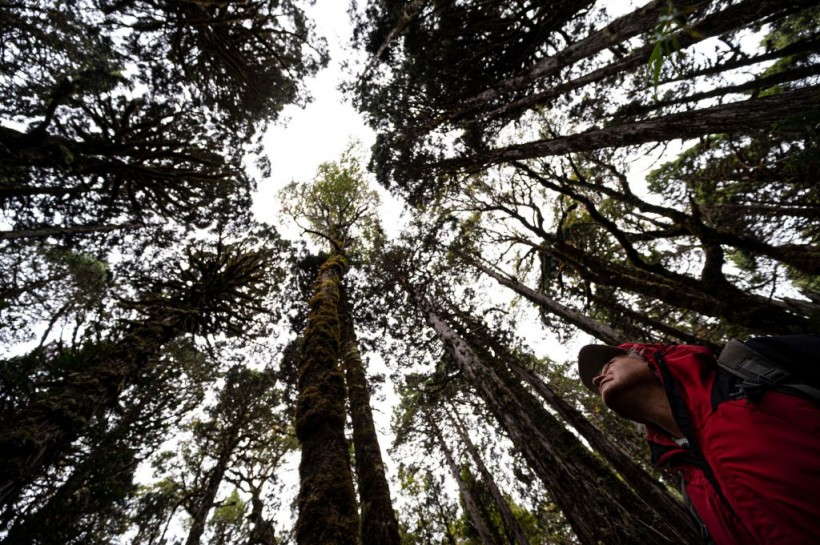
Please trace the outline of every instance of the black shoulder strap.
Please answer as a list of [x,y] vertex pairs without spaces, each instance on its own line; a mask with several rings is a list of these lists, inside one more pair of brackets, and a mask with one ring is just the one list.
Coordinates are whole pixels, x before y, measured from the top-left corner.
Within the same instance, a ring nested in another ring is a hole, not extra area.
[[[789,346],[788,350],[779,353],[780,358],[789,355],[796,358],[803,358],[803,364],[811,356],[782,341],[786,337],[772,337],[770,338],[757,338],[745,343],[735,340],[729,341],[718,359],[718,365],[723,369],[740,378],[737,391],[732,394],[733,398],[746,398],[754,402],[764,392],[772,389],[818,401],[820,401],[820,386],[807,382],[802,376],[797,376],[777,360],[771,359],[752,347],[765,346],[770,354],[775,346]],[[793,336],[797,337],[813,337],[811,336]],[[793,362],[792,367],[799,364]]]
[[752,338],[743,343],[756,352],[776,363],[803,381],[820,387],[820,335],[803,335],[792,335],[761,337]]

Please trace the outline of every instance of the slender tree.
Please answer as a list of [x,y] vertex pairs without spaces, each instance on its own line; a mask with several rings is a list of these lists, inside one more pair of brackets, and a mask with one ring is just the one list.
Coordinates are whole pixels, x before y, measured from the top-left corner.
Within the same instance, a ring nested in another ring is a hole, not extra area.
[[476,447],[471,440],[459,415],[452,406],[447,416],[474,463],[494,502],[497,509],[501,516],[507,539],[512,545],[528,545],[529,541],[524,534],[523,530],[513,514],[508,503],[502,495],[491,474],[484,463]]
[[663,485],[653,476],[648,474],[640,464],[586,418],[583,413],[562,397],[532,371],[521,354],[516,354],[509,346],[498,338],[498,334],[471,316],[459,312],[459,319],[465,323],[473,333],[472,338],[482,344],[498,358],[499,363],[505,366],[517,379],[530,386],[536,394],[585,440],[615,470],[643,501],[651,505],[666,520],[671,521],[677,528],[686,529],[690,522],[690,516],[682,504],[670,495]]
[[225,386],[220,392],[216,404],[209,412],[211,418],[206,421],[196,422],[193,427],[193,437],[202,459],[213,459],[212,466],[201,472],[198,489],[188,491],[190,500],[185,506],[191,517],[191,524],[185,543],[187,545],[198,545],[205,530],[208,515],[217,504],[215,500],[233,459],[249,435],[255,435],[255,428],[273,425],[271,415],[270,392],[275,382],[272,372],[257,372],[238,367],[229,370],[225,379]]
[[440,449],[444,455],[448,467],[453,478],[457,483],[461,497],[468,519],[478,535],[482,545],[495,545],[497,541],[491,532],[486,515],[482,511],[467,482],[462,478],[460,466],[442,434],[440,429],[430,414],[425,413],[425,420],[432,432]]
[[[411,285],[404,283],[410,297],[437,335],[454,365],[482,398],[546,486],[581,541],[592,543],[602,540],[609,542],[632,542],[643,539],[665,539],[670,542],[688,542],[691,535],[691,527],[678,528],[670,521],[665,520],[637,495],[632,492],[582,446],[577,439],[547,412],[537,402],[508,371],[487,364],[477,352],[475,346],[464,339],[427,297]],[[646,506],[638,513],[625,511],[625,505],[640,504]],[[639,523],[624,525],[617,521],[634,520],[635,516],[646,519]]]

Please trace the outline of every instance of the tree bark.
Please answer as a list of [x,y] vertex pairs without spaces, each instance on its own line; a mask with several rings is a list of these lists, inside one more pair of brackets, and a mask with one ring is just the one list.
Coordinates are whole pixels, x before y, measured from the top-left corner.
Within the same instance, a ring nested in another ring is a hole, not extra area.
[[597,459],[519,384],[515,386],[511,380],[505,381],[499,370],[488,367],[469,344],[445,321],[429,300],[411,286],[405,286],[416,306],[424,315],[464,378],[471,384],[544,484],[581,542],[585,544],[688,543],[685,535],[663,518],[649,505],[636,495]]
[[351,305],[344,288],[342,288],[340,304],[341,318],[341,359],[345,372],[353,431],[353,441],[355,452],[355,468],[357,477],[361,514],[361,533],[362,545],[399,545],[401,540],[396,516],[393,509],[381,451],[370,405],[369,389],[354,328]]
[[486,521],[475,498],[461,475],[460,469],[454,458],[453,454],[442,435],[441,431],[431,416],[425,411],[425,419],[445,457],[446,462],[453,478],[456,482],[465,508],[466,513],[471,524],[478,534],[482,545],[496,545]]
[[482,478],[495,502],[503,522],[509,543],[513,545],[530,545],[526,537],[523,530],[511,510],[508,503],[501,493],[492,475],[484,463],[479,452],[470,439],[457,412],[451,408],[450,415],[450,420],[454,428],[467,449],[477,467]]
[[430,165],[441,171],[452,171],[460,169],[472,170],[493,165],[519,160],[591,151],[603,148],[621,147],[654,142],[695,138],[709,134],[730,133],[746,134],[769,127],[790,116],[801,116],[807,120],[820,112],[820,86],[811,86],[761,98],[756,98],[609,127],[591,129],[581,133],[498,148],[467,157],[446,159]]
[[347,266],[345,258],[333,254],[320,268],[313,290],[304,340],[302,360],[299,367],[297,383],[296,434],[302,446],[300,473],[300,487],[297,502],[299,512],[296,527],[296,540],[298,545],[316,545],[330,543],[337,545],[359,545],[359,521],[347,443],[344,433],[345,419],[345,387],[343,375],[338,365],[340,332],[339,311],[340,283]]

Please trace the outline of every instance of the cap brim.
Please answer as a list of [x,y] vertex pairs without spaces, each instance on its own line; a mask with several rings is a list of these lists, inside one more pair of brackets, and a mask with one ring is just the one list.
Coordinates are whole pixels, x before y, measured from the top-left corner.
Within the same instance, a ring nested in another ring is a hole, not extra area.
[[629,354],[626,350],[617,347],[605,345],[586,345],[579,350],[578,361],[578,368],[580,377],[583,384],[593,392],[598,393],[597,389],[592,382],[592,379],[599,374],[603,366],[614,357]]

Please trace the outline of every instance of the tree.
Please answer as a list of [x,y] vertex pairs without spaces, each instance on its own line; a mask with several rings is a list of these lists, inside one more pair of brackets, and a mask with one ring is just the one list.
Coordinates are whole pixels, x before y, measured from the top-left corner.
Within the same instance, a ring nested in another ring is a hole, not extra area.
[[[315,182],[309,187],[293,184],[286,189],[286,211],[309,233],[330,245],[331,252],[319,268],[311,299],[307,325],[303,337],[303,355],[299,368],[296,431],[302,445],[302,461],[300,469],[299,518],[297,525],[297,542],[303,544],[335,539],[342,543],[354,543],[360,539],[367,543],[398,543],[398,526],[393,512],[371,411],[361,358],[356,341],[349,301],[343,299],[342,278],[349,266],[348,254],[359,238],[375,237],[377,233],[374,217],[378,196],[367,188],[351,149],[338,164],[328,163],[321,165]],[[361,524],[357,515],[344,431],[346,390],[339,362],[340,357],[344,363],[348,379],[356,456],[356,464],[362,508]]]
[[[187,491],[189,495],[185,502],[185,507],[191,517],[191,526],[185,541],[186,545],[198,545],[205,529],[208,514],[216,505],[216,496],[228,470],[230,462],[242,444],[256,439],[255,428],[272,426],[271,388],[276,382],[271,372],[256,372],[241,368],[231,368],[225,378],[225,386],[220,392],[216,404],[209,412],[210,420],[195,422],[192,430],[198,456],[196,466],[199,477],[191,489]],[[214,464],[208,469],[203,469],[203,460],[211,458]]]
[[431,415],[425,414],[426,423],[431,429],[444,456],[448,467],[453,478],[457,483],[462,501],[470,524],[477,534],[482,545],[491,545],[499,543],[492,532],[486,515],[481,508],[467,483],[461,474],[461,469],[455,458],[454,454],[448,445]]
[[408,497],[410,507],[401,514],[410,521],[403,521],[402,542],[414,545],[430,545],[439,544],[456,545],[456,537],[453,532],[456,515],[456,507],[447,501],[447,496],[441,482],[443,476],[436,477],[431,471],[423,471],[415,467],[407,467],[401,466],[399,470],[401,488]]
[[3,423],[0,439],[3,463],[0,472],[0,496],[4,505],[13,500],[21,489],[58,458],[87,427],[94,417],[115,406],[123,390],[146,372],[162,346],[183,334],[209,334],[220,332],[236,335],[246,333],[248,314],[262,310],[261,300],[270,288],[269,250],[264,249],[245,249],[219,242],[214,249],[193,247],[188,250],[185,264],[177,263],[177,276],[153,281],[138,299],[127,303],[141,314],[143,318],[122,323],[121,332],[115,340],[100,345],[87,345],[73,355],[84,362],[80,369],[37,393],[8,420]]
[[[371,164],[381,183],[404,195],[419,208],[437,207],[441,216],[472,226],[476,213],[483,219],[469,234],[479,236],[460,257],[541,306],[543,319],[556,330],[566,330],[566,321],[602,340],[649,337],[719,345],[731,336],[812,331],[820,315],[811,288],[816,271],[816,233],[807,225],[815,212],[806,180],[813,179],[817,90],[811,75],[818,69],[809,52],[816,49],[816,8],[804,1],[785,6],[764,0],[730,2],[652,2],[614,20],[578,5],[561,5],[566,14],[534,40],[536,25],[502,25],[508,13],[500,3],[467,4],[453,11],[426,6],[402,14],[388,2],[372,2],[359,27],[359,44],[382,54],[352,92],[378,134]],[[493,20],[528,50],[521,63],[500,61],[506,50],[489,39],[486,48],[470,48],[482,64],[481,77],[464,76],[470,64],[454,63],[451,70],[437,62],[459,53]],[[696,137],[700,142],[650,176],[650,188],[664,196],[644,195],[627,166],[643,153]],[[739,42],[739,36],[761,23],[768,36],[758,48]],[[504,264],[490,258],[497,243],[513,250]],[[805,300],[789,296],[789,276],[805,291]],[[459,15],[463,25],[450,24],[450,15]],[[706,49],[710,41],[722,40],[714,51]],[[388,29],[399,29],[387,42]],[[735,70],[749,69],[745,78]]]
[[[661,533],[672,542],[688,542],[691,535],[691,527],[674,527],[673,522],[665,520],[640,498],[632,492],[595,458],[581,446],[577,439],[547,412],[535,400],[510,373],[480,349],[478,344],[465,340],[459,330],[447,321],[431,300],[406,280],[403,284],[409,296],[441,341],[451,362],[484,401],[514,443],[520,448],[528,463],[539,476],[566,517],[576,534],[583,541],[631,542],[642,539],[656,539],[658,529],[664,527]],[[640,502],[647,507],[639,515],[648,519],[642,524],[635,524],[626,529],[616,521],[634,517],[623,510],[625,505],[633,505]]]
[[512,545],[528,545],[528,541],[520,525],[513,514],[508,503],[502,495],[491,474],[484,463],[476,447],[471,440],[457,412],[451,408],[450,419],[453,426],[479,472],[482,480],[492,498],[495,507],[501,515],[502,522],[507,539]]
[[[123,392],[118,410],[106,413],[100,417],[84,432],[81,444],[75,445],[61,462],[56,484],[50,484],[48,477],[39,479],[36,486],[27,490],[27,497],[4,513],[17,516],[2,542],[8,544],[22,543],[83,542],[104,543],[123,531],[127,523],[125,504],[135,492],[134,475],[137,466],[167,438],[174,422],[200,404],[204,396],[204,384],[212,373],[208,362],[191,344],[190,339],[182,339],[166,346],[160,357],[161,364],[156,364],[130,388]],[[59,472],[70,471],[66,478],[59,480]]]

